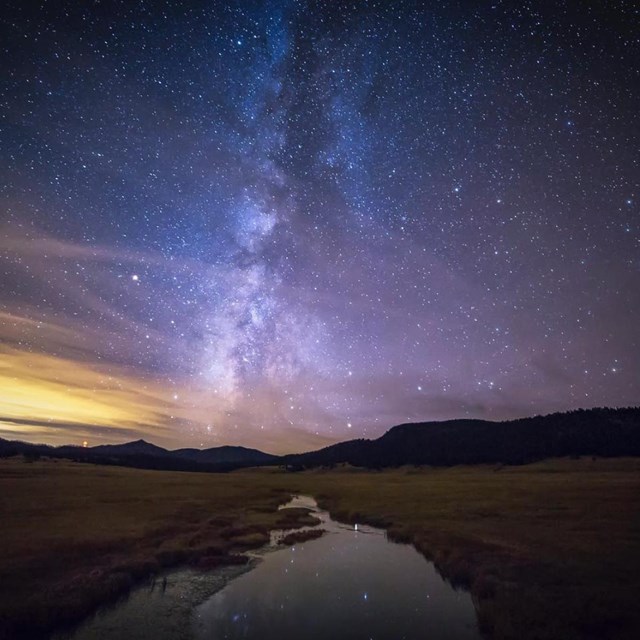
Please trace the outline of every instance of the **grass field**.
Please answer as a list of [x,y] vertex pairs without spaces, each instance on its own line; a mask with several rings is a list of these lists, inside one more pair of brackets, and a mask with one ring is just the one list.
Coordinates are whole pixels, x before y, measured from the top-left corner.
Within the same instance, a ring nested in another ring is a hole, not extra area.
[[[276,512],[277,506],[288,499],[288,493],[261,482],[250,476],[172,473],[75,464],[67,461],[25,463],[18,460],[0,461],[0,548],[4,551],[0,557],[0,637],[33,633],[75,620],[125,590],[137,580],[167,567],[191,562],[207,568],[238,560],[237,551],[266,544],[269,530],[277,526],[284,516]],[[290,518],[286,526],[295,526],[295,519]]]
[[0,635],[7,637],[72,621],[128,588],[134,581],[168,566],[185,563],[208,567],[236,560],[238,551],[264,543],[270,528],[281,526],[284,515],[275,509],[293,493],[310,493],[338,519],[384,526],[394,539],[414,543],[448,578],[471,589],[483,630],[493,638],[640,638],[640,615],[636,607],[640,586],[640,459],[556,460],[520,467],[460,467],[448,469],[403,469],[381,472],[344,469],[289,474],[273,469],[249,470],[226,474],[199,474],[147,471],[46,461],[27,463],[16,459],[0,461]]

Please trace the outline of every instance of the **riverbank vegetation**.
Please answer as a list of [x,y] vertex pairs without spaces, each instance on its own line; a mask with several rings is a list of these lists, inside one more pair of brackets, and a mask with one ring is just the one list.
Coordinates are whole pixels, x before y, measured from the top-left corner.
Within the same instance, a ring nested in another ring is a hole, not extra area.
[[185,563],[207,570],[221,565],[247,562],[240,552],[261,546],[269,541],[269,530],[285,525],[289,529],[309,525],[308,511],[295,509],[276,511],[280,504],[288,501],[289,493],[283,488],[257,481],[255,475],[206,474],[146,471],[114,467],[101,467],[59,460],[24,463],[21,458],[0,461],[0,550],[0,638],[31,637],[55,627],[73,623],[99,606],[125,592],[138,580],[152,576],[164,569]]
[[449,580],[472,590],[481,628],[488,638],[539,639],[630,639],[640,637],[640,614],[635,603],[640,589],[640,459],[593,459],[589,457],[577,460],[561,459],[514,467],[463,466],[446,469],[402,469],[379,473],[350,470],[299,474],[298,491],[312,493],[334,518],[352,523],[363,522],[386,528],[391,539],[414,544]]
[[635,605],[640,586],[640,459],[579,459],[561,459],[514,467],[484,466],[431,469],[404,468],[376,473],[349,468],[290,473],[274,469],[247,470],[226,474],[201,474],[148,471],[43,460],[31,463],[16,459],[0,461],[0,548],[0,635],[30,634],[74,621],[129,588],[136,581],[168,567],[187,563],[206,568],[242,561],[239,552],[265,543],[271,529],[309,524],[305,510],[276,511],[294,493],[311,494],[339,520],[384,526],[394,540],[415,544],[451,581],[471,589],[483,631],[492,638],[636,638],[640,629],[640,618]]

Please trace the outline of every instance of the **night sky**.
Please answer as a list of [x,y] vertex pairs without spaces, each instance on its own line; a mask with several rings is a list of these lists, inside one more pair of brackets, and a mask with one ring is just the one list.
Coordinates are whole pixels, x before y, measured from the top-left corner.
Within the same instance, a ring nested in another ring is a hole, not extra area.
[[120,442],[141,437],[167,447],[240,444],[278,453],[316,448],[346,438],[375,437],[399,422],[467,417],[503,419],[582,407],[634,405],[640,401],[640,73],[640,13],[634,2],[407,2],[397,1],[251,2],[13,2],[2,8],[2,206],[0,222],[0,437],[61,444]]

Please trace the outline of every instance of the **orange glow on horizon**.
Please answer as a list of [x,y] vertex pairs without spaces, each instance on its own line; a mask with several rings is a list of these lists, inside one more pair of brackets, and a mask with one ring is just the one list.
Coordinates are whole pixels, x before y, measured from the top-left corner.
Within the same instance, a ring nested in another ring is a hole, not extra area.
[[[150,389],[150,384],[122,374],[116,375],[103,373],[96,367],[54,356],[24,352],[13,349],[3,349],[0,353],[0,424],[3,431],[15,433],[15,437],[36,437],[43,442],[59,442],[62,429],[56,425],[63,424],[83,426],[108,427],[113,430],[129,430],[134,427],[148,433],[162,431],[162,404],[159,400],[160,391]],[[70,436],[66,433],[63,440],[69,442]],[[52,422],[51,428],[40,423]]]
[[[56,356],[18,350],[14,348],[0,347],[0,437],[55,445],[80,443],[84,446],[125,441],[142,438],[169,448],[188,446],[210,447],[230,444],[259,448],[271,453],[285,453],[308,450],[331,444],[335,440],[318,436],[293,426],[259,432],[260,441],[254,440],[256,434],[249,428],[223,427],[227,408],[224,399],[204,387],[197,389],[188,384],[168,388],[163,380],[144,378],[123,367],[119,370]],[[210,424],[221,425],[216,429],[211,429]]]

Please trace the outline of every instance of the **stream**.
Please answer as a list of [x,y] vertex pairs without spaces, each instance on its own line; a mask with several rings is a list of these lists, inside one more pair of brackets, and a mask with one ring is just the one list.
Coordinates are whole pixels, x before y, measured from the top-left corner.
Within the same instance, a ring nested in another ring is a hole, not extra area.
[[56,635],[53,640],[99,640],[127,638],[146,640],[232,640],[236,639],[277,640],[301,639],[408,640],[427,638],[431,640],[480,640],[475,611],[469,592],[455,589],[438,574],[434,566],[411,546],[388,541],[383,530],[363,525],[347,525],[336,522],[308,496],[298,496],[282,507],[305,507],[321,520],[319,527],[327,532],[320,538],[282,548],[277,542],[287,531],[273,531],[270,544],[249,554],[252,561],[246,566],[226,567],[207,572],[184,569],[170,572],[148,584],[133,589],[127,598],[99,611],[70,633]]

